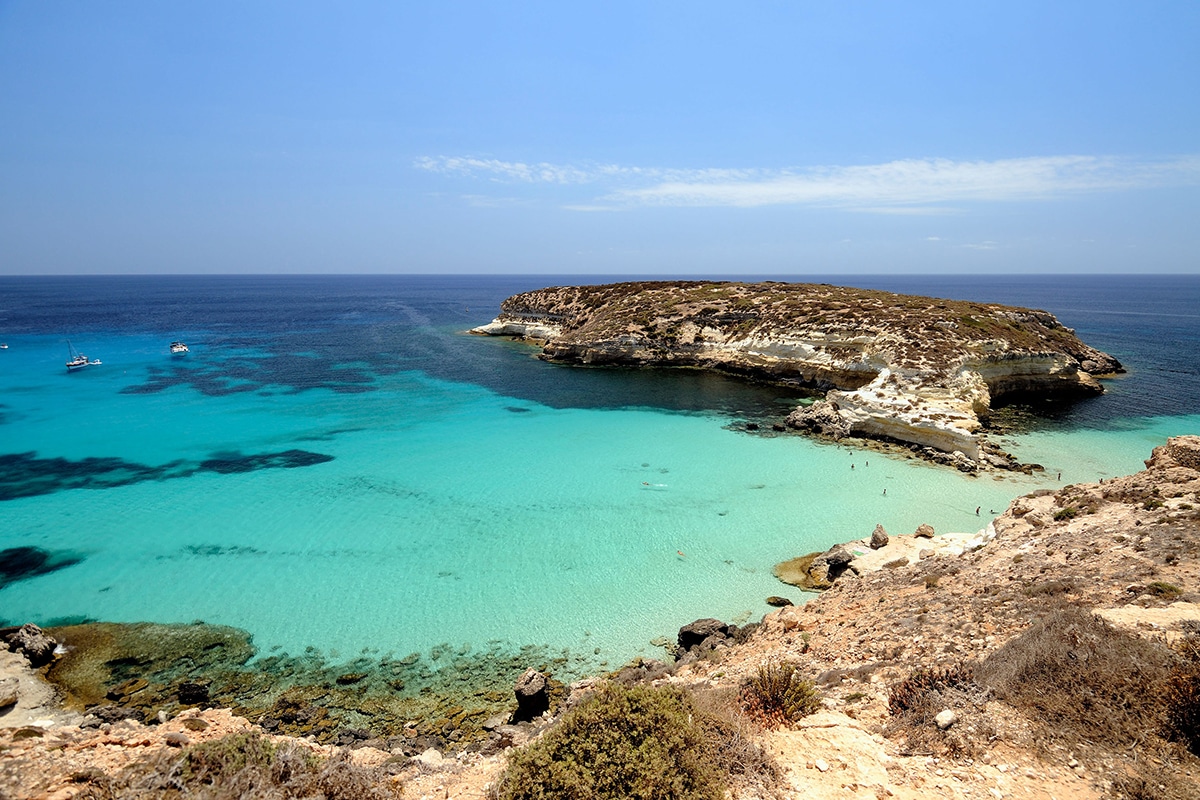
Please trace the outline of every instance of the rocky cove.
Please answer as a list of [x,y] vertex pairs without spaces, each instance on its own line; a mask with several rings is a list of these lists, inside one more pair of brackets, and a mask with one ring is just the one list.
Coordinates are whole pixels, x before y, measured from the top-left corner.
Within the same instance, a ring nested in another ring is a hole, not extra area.
[[[491,698],[499,712],[478,724],[479,736],[458,738],[411,721],[392,736],[333,723],[333,714],[357,706],[364,718],[379,717],[378,693],[354,689],[375,679],[355,673],[325,675],[320,691],[275,678],[273,712],[224,708],[223,680],[191,672],[207,659],[240,661],[246,654],[236,635],[187,625],[174,635],[173,673],[154,662],[147,635],[161,646],[165,631],[138,631],[119,637],[103,625],[84,640],[78,630],[54,630],[72,644],[55,652],[29,629],[6,631],[13,653],[0,654],[8,677],[0,743],[0,787],[14,797],[80,797],[155,752],[189,747],[230,733],[256,731],[350,765],[370,766],[377,781],[405,797],[487,797],[505,769],[508,755],[549,732],[586,697],[608,682],[678,687],[714,702],[737,703],[738,691],[767,663],[793,663],[819,691],[819,710],[789,725],[746,727],[743,735],[775,764],[771,786],[732,782],[730,797],[1067,798],[1143,797],[1190,798],[1200,793],[1200,730],[1189,740],[1170,711],[1183,685],[1200,692],[1200,666],[1191,655],[1200,627],[1200,436],[1180,436],[1156,448],[1140,473],[1024,495],[976,534],[889,536],[882,529],[844,546],[826,590],[801,607],[785,606],[741,628],[702,619],[680,630],[671,661],[634,663],[616,672],[563,686],[553,680],[554,665],[520,671],[518,659],[505,664],[511,688]],[[407,712],[444,726],[447,713],[432,706]],[[167,701],[155,711],[137,695],[156,692]],[[70,689],[57,682],[77,671]]]
[[826,285],[772,282],[666,281],[547,288],[516,295],[503,301],[498,318],[472,333],[513,337],[541,346],[540,358],[557,363],[594,366],[678,367],[710,369],[754,379],[790,385],[813,393],[817,402],[800,407],[777,425],[836,439],[852,436],[905,444],[925,456],[964,469],[1021,467],[987,439],[987,425],[992,409],[1030,397],[1072,399],[1104,392],[1097,378],[1124,371],[1115,358],[1087,345],[1052,315],[1039,310]]

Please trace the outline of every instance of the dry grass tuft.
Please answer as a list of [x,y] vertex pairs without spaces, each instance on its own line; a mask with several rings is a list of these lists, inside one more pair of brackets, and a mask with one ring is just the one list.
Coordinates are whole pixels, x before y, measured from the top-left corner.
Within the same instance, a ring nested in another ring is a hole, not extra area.
[[1181,658],[1181,662],[1171,673],[1166,682],[1165,694],[1167,734],[1174,740],[1180,742],[1196,755],[1200,755],[1200,634],[1193,632],[1182,638],[1174,648]]
[[400,797],[400,789],[384,770],[356,766],[342,752],[326,760],[295,744],[275,745],[256,732],[232,735],[134,763],[112,778],[95,774],[80,775],[77,782],[86,784],[75,797],[91,800],[272,800],[386,800]]
[[977,670],[982,682],[993,689],[996,696],[1043,724],[1045,738],[1122,747],[1143,743],[1160,728],[1164,707],[1163,687],[1176,659],[1166,647],[1121,631],[1086,610],[1070,607],[1052,612],[984,660]]

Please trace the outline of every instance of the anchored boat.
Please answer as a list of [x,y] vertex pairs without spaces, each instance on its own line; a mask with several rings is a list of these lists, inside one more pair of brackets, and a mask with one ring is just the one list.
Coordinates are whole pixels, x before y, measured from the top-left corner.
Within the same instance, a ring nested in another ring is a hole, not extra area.
[[97,365],[103,363],[98,359],[89,360],[86,355],[75,350],[68,339],[69,359],[66,363],[67,372],[75,372],[88,366]]

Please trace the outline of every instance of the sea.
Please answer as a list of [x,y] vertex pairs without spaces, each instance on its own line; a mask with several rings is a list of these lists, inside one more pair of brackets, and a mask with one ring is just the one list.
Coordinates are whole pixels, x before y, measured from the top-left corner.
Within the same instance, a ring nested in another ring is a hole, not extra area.
[[[977,532],[1022,493],[1137,471],[1155,446],[1171,435],[1200,433],[1200,276],[768,276],[774,280],[831,283],[1047,309],[1089,344],[1117,356],[1129,372],[1105,382],[1106,394],[1079,403],[1014,409],[998,437],[1000,445],[1044,472],[968,475],[910,458],[770,430],[804,396],[795,390],[692,370],[569,367],[541,362],[528,344],[466,333],[494,318],[506,296],[548,285],[612,282],[618,277],[534,275],[424,276],[209,276],[0,277],[0,435],[0,624],[60,625],[89,621],[221,624],[247,631],[261,656],[308,653],[332,662],[377,657],[435,659],[441,654],[554,652],[562,680],[642,658],[660,658],[680,626],[706,616],[740,624],[762,618],[770,595],[805,602],[806,594],[773,578],[773,564],[873,532],[910,533],[925,522],[940,532]],[[76,350],[101,363],[68,374],[64,362]],[[184,356],[168,352],[176,339],[189,345]]]

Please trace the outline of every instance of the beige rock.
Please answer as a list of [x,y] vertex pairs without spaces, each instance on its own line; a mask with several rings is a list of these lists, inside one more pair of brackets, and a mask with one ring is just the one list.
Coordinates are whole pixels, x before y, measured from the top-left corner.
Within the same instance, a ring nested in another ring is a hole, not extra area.
[[17,704],[18,698],[19,680],[15,677],[0,678],[0,710],[6,709]]

